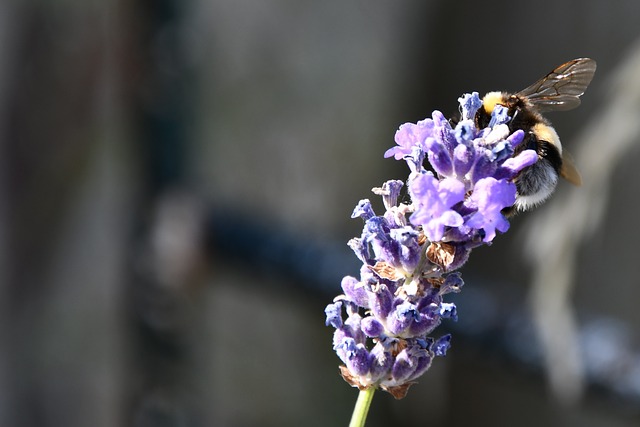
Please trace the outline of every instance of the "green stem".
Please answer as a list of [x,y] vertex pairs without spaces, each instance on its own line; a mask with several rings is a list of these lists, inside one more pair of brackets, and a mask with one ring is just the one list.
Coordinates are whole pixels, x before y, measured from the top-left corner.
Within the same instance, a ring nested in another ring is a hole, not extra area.
[[375,387],[371,387],[364,390],[360,390],[358,397],[352,416],[349,427],[364,427],[366,419],[370,406],[375,391]]

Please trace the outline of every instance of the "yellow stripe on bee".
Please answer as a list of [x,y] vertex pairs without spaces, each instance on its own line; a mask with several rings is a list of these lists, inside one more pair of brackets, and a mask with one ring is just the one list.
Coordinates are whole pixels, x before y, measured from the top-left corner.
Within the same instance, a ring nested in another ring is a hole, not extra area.
[[561,155],[562,153],[562,146],[558,135],[554,128],[548,125],[542,123],[538,123],[533,126],[532,130],[535,136],[540,140],[546,141],[554,145],[558,150]]

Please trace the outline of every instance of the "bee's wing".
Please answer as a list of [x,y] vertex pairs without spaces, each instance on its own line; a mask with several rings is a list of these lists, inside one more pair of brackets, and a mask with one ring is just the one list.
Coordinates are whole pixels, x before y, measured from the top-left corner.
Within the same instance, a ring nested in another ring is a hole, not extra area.
[[560,170],[560,175],[571,183],[577,186],[582,186],[582,180],[581,176],[574,163],[573,159],[569,153],[563,150],[562,159],[562,166]]
[[580,105],[580,97],[585,91],[592,79],[596,69],[596,62],[588,58],[578,58],[561,65],[544,77],[525,89],[516,94],[528,98],[536,107],[538,111],[563,110],[570,110]]

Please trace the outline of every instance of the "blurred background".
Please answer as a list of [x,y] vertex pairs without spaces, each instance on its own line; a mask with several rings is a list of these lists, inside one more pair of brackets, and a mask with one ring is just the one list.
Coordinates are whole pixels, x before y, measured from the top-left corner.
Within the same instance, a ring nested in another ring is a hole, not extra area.
[[412,425],[631,426],[640,422],[640,261],[636,250],[640,147],[640,3],[633,1],[446,2],[288,1],[64,1],[3,2],[0,6],[0,426],[346,426],[358,393],[341,379],[322,310],[340,291],[341,276],[358,273],[358,262],[345,243],[360,233],[362,222],[348,218],[356,203],[387,179],[406,179],[406,165],[382,157],[400,123],[427,118],[435,108],[453,115],[462,92],[522,89],[565,61],[582,56],[598,60],[598,71],[578,110],[548,115],[583,174],[583,188],[561,182],[554,198],[534,212],[513,218],[511,230],[491,246],[477,249],[462,270],[467,285],[456,298],[460,320],[439,329],[454,333],[453,346],[401,401],[377,392],[367,426]]

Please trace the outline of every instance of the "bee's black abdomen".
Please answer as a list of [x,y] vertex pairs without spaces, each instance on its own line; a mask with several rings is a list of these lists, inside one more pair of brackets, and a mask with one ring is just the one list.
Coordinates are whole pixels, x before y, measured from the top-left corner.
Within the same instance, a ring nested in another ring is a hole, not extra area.
[[558,174],[562,167],[562,158],[561,154],[556,146],[550,142],[544,141],[538,141],[538,155],[542,158],[546,159],[556,171]]

